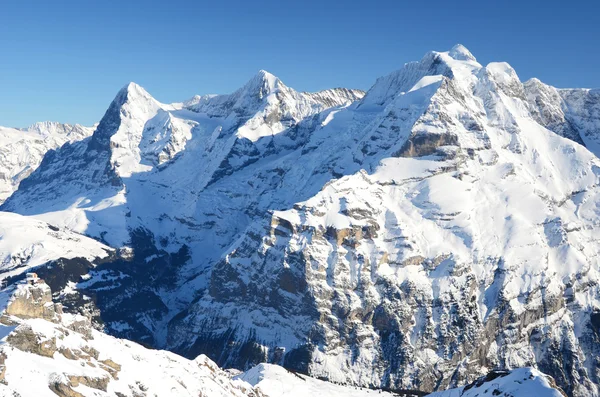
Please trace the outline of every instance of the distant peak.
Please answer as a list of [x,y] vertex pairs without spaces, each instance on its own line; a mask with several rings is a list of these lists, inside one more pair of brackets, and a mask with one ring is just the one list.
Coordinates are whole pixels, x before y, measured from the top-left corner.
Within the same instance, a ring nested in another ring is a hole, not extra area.
[[264,70],[260,70],[256,75],[251,78],[248,82],[242,89],[243,92],[252,96],[257,95],[262,98],[270,94],[275,92],[280,89],[283,84],[281,80],[272,74]]
[[259,70],[256,76],[257,77],[262,79],[269,80],[277,79],[278,78],[266,70],[260,69],[262,70]]
[[143,87],[133,82],[131,82],[121,88],[112,103],[117,107],[121,107],[127,103],[144,103],[149,102],[159,104]]
[[142,87],[134,82],[130,82],[121,89],[119,93],[124,94],[130,99],[139,98],[137,97],[146,98],[152,98],[152,96]]
[[466,47],[461,44],[456,44],[456,45],[452,47],[448,54],[451,57],[456,60],[467,61],[476,61],[476,59],[472,54]]
[[531,78],[524,83],[524,85],[528,86],[535,85],[545,85],[543,86],[547,85],[545,84],[537,78],[533,77],[534,78]]

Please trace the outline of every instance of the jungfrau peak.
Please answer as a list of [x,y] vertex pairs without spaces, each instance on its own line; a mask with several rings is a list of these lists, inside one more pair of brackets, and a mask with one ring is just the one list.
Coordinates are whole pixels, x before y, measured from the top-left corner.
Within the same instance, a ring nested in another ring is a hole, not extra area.
[[[530,375],[530,387],[553,387],[538,371],[548,374],[571,396],[600,396],[600,326],[598,215],[600,163],[597,154],[600,98],[595,90],[553,88],[533,79],[523,84],[512,67],[501,61],[482,66],[464,46],[456,45],[448,52],[429,52],[420,60],[376,80],[369,92],[337,88],[314,93],[298,92],[263,70],[233,94],[197,96],[182,103],[162,104],[133,82],[120,91],[92,135],[50,152],[0,209],[39,219],[63,230],[87,234],[118,250],[110,258],[84,266],[55,285],[59,296],[83,296],[95,323],[109,333],[194,358],[204,353],[221,366],[245,370],[264,361],[344,384],[429,392],[472,384],[470,391],[483,389],[491,369],[537,368],[501,374],[502,391],[511,392],[513,378]],[[277,373],[264,366],[254,372]]]

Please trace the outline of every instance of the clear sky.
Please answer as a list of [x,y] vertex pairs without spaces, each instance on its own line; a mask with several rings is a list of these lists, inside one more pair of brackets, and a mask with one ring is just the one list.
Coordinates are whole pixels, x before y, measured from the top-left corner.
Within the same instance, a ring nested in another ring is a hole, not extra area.
[[48,120],[91,125],[99,120],[118,90],[130,81],[136,81],[162,102],[182,101],[196,94],[228,93],[241,86],[260,69],[266,69],[297,90],[311,91],[338,86],[366,89],[380,76],[402,67],[405,62],[419,59],[429,50],[445,50],[461,42],[484,64],[493,61],[508,61],[523,80],[534,77],[558,87],[600,87],[600,1],[554,1],[520,0],[436,1],[367,0],[359,1],[302,0],[228,1],[86,0],[0,1],[0,126],[26,126],[36,121]]

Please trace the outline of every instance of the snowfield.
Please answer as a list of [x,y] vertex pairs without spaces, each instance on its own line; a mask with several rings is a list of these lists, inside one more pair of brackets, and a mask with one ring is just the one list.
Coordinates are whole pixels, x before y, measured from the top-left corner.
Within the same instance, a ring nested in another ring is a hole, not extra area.
[[395,394],[390,393],[349,386],[336,385],[300,374],[295,374],[279,366],[271,364],[261,364],[240,375],[235,377],[247,382],[268,396],[273,397],[293,397],[314,396],[318,395],[336,397],[367,397],[371,396],[390,397]]
[[29,268],[33,268],[61,258],[69,259],[79,257],[85,258],[92,261],[98,258],[105,258],[111,253],[113,249],[88,237],[80,235],[71,231],[59,228],[33,218],[12,213],[0,212],[0,271],[3,278],[23,273]]

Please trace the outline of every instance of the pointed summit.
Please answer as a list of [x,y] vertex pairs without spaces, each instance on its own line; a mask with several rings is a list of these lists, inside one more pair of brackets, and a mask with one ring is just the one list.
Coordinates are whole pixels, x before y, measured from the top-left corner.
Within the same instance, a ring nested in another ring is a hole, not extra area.
[[[161,105],[143,88],[134,82],[130,82],[122,88],[119,91],[109,107],[100,122],[90,141],[90,149],[99,150],[107,150],[110,146],[110,138],[116,133],[122,122],[122,117],[143,119],[145,114],[154,113]],[[125,112],[122,111],[126,108]]]
[[155,99],[142,87],[134,82],[131,82],[126,85],[119,91],[115,100],[118,98],[122,98],[123,99],[122,103],[128,101],[130,102],[138,99],[153,100]]
[[282,84],[281,80],[272,74],[264,70],[260,70],[253,78],[252,77],[241,90],[244,94],[253,96],[256,95],[261,99],[266,96],[277,91],[283,83]]
[[456,60],[467,61],[476,61],[476,59],[472,54],[466,47],[461,44],[456,44],[456,45],[452,47],[448,54],[451,57]]

